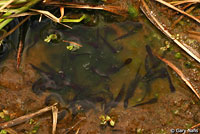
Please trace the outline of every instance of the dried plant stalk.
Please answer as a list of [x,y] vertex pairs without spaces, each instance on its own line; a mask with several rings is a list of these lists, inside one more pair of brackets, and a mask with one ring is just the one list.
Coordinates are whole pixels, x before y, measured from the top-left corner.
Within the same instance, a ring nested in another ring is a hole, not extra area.
[[168,37],[171,39],[180,47],[193,58],[200,63],[200,54],[198,52],[188,45],[182,42],[181,42],[173,37],[173,36],[170,32],[166,30],[168,28],[163,27],[160,22],[156,19],[148,7],[145,1],[143,0],[141,0],[141,5],[140,7],[143,12],[150,21]]
[[200,23],[200,20],[197,18],[183,11],[168,3],[162,0],[155,0],[158,2],[168,7],[181,13],[189,17],[199,23]]

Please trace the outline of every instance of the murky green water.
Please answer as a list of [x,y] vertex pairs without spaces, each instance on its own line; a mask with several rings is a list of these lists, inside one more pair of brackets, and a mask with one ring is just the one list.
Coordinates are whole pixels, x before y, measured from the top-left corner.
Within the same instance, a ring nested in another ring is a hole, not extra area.
[[[140,75],[144,76],[146,72],[144,66],[147,53],[145,47],[147,44],[152,48],[162,45],[163,41],[156,31],[152,28],[150,24],[143,22],[125,22],[108,24],[102,23],[95,27],[78,26],[74,26],[73,29],[58,29],[51,25],[45,25],[45,24],[29,29],[29,34],[26,40],[26,46],[23,58],[22,66],[26,63],[30,63],[44,70],[49,71],[40,64],[45,63],[57,72],[64,72],[65,76],[72,82],[82,88],[81,91],[65,86],[55,92],[59,93],[67,103],[73,100],[75,96],[79,99],[87,99],[93,96],[96,97],[101,97],[108,101],[112,99],[105,95],[109,93],[113,94],[114,98],[118,95],[123,84],[125,84],[125,97],[130,83],[134,78],[139,67],[141,64]],[[170,92],[169,84],[167,78],[158,78],[151,82],[149,87],[145,82],[140,82],[135,91],[133,96],[129,99],[129,103],[128,107],[135,105],[144,96],[146,89],[151,88],[150,93],[146,96],[144,100],[148,100],[156,95],[164,95],[165,93]],[[48,44],[43,41],[46,36],[53,31],[59,34],[63,40],[73,41],[82,45],[83,47],[76,51],[72,52],[66,49],[67,43],[62,42],[58,43],[52,43]],[[114,73],[110,73],[114,67],[120,67],[128,58],[132,58],[132,62]],[[115,41],[113,40],[131,31],[133,29],[134,32],[125,38]],[[124,98],[120,101],[123,106]],[[110,46],[106,45],[106,41]],[[97,73],[98,71],[102,76]]]

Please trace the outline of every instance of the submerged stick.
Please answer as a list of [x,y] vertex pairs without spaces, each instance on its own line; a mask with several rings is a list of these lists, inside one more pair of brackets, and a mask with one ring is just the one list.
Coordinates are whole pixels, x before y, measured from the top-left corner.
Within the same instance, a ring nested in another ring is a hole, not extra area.
[[185,15],[198,22],[199,24],[200,22],[200,20],[193,16],[183,11],[168,3],[162,0],[155,0],[158,2],[168,7],[181,13]]
[[[181,21],[184,16],[182,15],[175,21],[174,22],[171,26],[173,28],[174,28],[176,24],[177,24]],[[185,11],[188,13],[189,13],[197,6],[193,6],[191,7],[187,10]]]
[[67,134],[73,129],[82,121],[86,119],[86,117],[82,117],[79,121],[75,123],[72,127],[68,128],[68,130],[64,133]]
[[20,117],[4,123],[0,123],[0,129],[2,129],[12,127],[27,121],[28,120],[36,116],[38,116],[48,111],[53,110],[51,109],[57,105],[57,103],[54,104],[54,105],[46,107],[34,113],[33,113],[26,115]]
[[191,47],[182,42],[181,42],[173,37],[173,36],[170,32],[166,30],[166,28],[162,26],[160,22],[156,19],[152,13],[144,0],[141,0],[141,5],[140,7],[143,12],[150,21],[160,30],[168,37],[171,39],[180,47],[188,54],[193,58],[200,63],[200,54],[195,50]]
[[21,60],[21,56],[24,44],[24,40],[22,39],[25,39],[21,36],[25,36],[23,33],[24,30],[21,30],[20,37],[19,45],[17,53],[17,69],[18,71],[20,66]]
[[180,69],[179,69],[172,63],[166,59],[163,58],[155,54],[155,56],[159,58],[159,59],[165,63],[175,71],[181,78],[188,86],[189,87],[190,87],[192,91],[193,91],[196,95],[200,100],[200,95],[197,90],[197,88],[196,90],[193,86],[182,72]]

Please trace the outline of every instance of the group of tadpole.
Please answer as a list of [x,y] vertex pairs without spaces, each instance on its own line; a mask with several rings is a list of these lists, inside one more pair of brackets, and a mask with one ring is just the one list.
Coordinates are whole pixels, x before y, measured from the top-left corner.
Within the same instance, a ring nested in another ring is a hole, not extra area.
[[[134,96],[134,93],[140,83],[143,83],[146,87],[144,96],[142,98],[139,104],[130,107],[133,107],[157,102],[157,97],[149,100],[150,101],[143,102],[144,98],[150,93],[151,89],[151,84],[155,79],[160,78],[168,78],[169,86],[172,92],[176,91],[169,76],[167,69],[164,65],[160,65],[162,62],[158,58],[154,56],[151,49],[149,45],[146,45],[146,49],[147,53],[144,64],[146,73],[143,75],[140,74],[141,64],[137,70],[136,74],[133,79],[128,86],[126,91],[126,86],[127,85],[123,84],[115,99],[107,86],[107,95],[110,96],[110,100],[105,99],[107,98],[102,97],[101,93],[97,94],[92,94],[86,91],[85,88],[70,80],[67,75],[64,71],[56,71],[51,67],[45,63],[41,63],[41,65],[46,71],[39,68],[32,64],[33,69],[37,70],[41,76],[32,86],[32,91],[38,95],[39,95],[46,90],[51,90],[55,91],[57,90],[64,89],[67,87],[74,89],[76,92],[74,99],[70,102],[66,103],[60,94],[56,93],[52,93],[47,97],[45,101],[46,105],[48,105],[53,102],[59,102],[59,104],[62,108],[61,112],[59,112],[59,119],[61,119],[65,116],[67,112],[72,111],[72,115],[74,116],[78,113],[80,109],[86,111],[90,109],[96,109],[96,103],[101,103],[103,107],[105,114],[107,114],[112,110],[110,109],[114,108],[118,106],[119,102],[124,101],[124,109],[128,108],[129,100],[131,98]],[[110,72],[107,74],[100,72],[91,66],[91,71],[100,77],[107,79],[110,79],[110,76],[120,71],[124,67],[132,62],[132,58],[127,58],[121,65],[117,66],[112,66]],[[117,50],[101,35],[99,35],[100,38],[113,54],[116,54]],[[130,33],[136,33],[131,29],[128,33],[117,38],[112,41],[114,41],[123,39],[130,35]],[[85,97],[80,99],[80,92],[86,92]],[[78,105],[81,107],[77,108],[77,106]]]

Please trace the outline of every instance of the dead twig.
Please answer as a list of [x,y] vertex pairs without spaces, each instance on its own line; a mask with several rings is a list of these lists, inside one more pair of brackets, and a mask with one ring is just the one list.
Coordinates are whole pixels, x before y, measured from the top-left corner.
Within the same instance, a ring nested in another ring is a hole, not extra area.
[[200,41],[200,35],[194,34],[189,33],[188,36],[189,37],[194,39],[198,41],[199,43]]
[[[175,21],[174,22],[171,26],[173,28],[174,28],[176,24],[177,24],[181,21],[184,16],[182,15]],[[190,13],[196,6],[194,6],[190,7],[187,11],[186,9],[186,13]]]
[[179,41],[180,40],[175,39],[173,35],[168,31],[167,32],[167,28],[166,28],[162,25],[161,24],[155,17],[153,14],[152,10],[151,12],[145,1],[143,0],[141,0],[141,4],[140,7],[143,12],[150,21],[162,32],[168,37],[171,39],[180,47],[193,58],[200,63],[200,54],[198,52],[188,45],[184,43]]
[[189,34],[193,34],[198,35],[200,36],[200,32],[194,31],[188,31]]
[[172,63],[166,59],[163,58],[154,53],[155,56],[159,58],[159,59],[165,63],[175,71],[188,86],[189,86],[199,99],[200,99],[200,95],[197,90],[197,88],[196,90],[193,86],[188,80],[185,75],[184,75],[180,69],[179,69]]
[[78,128],[75,134],[78,134],[80,129],[81,128]]
[[192,4],[196,3],[200,3],[200,1],[198,0],[185,0],[181,1],[173,1],[169,3],[174,5],[174,6],[183,4],[188,3],[194,3]]
[[10,128],[5,128],[4,130],[8,132],[10,134],[18,134],[16,131]]
[[55,134],[56,132],[57,120],[58,116],[57,118],[58,114],[58,110],[56,106],[52,106],[53,119],[53,123],[52,134]]
[[192,129],[196,128],[200,126],[200,123],[197,124],[191,127],[191,129]]
[[48,11],[43,10],[31,9],[29,10],[34,11],[44,15],[53,21],[62,25],[68,28],[72,29],[73,28],[69,26],[60,22],[59,19],[60,18],[58,18],[52,14]]
[[28,120],[36,116],[38,116],[48,111],[52,110],[53,107],[57,105],[57,103],[51,106],[46,107],[38,111],[37,112],[22,116],[13,120],[3,123],[0,123],[0,129],[2,129],[12,127],[16,125],[20,124],[27,121]]
[[42,2],[46,5],[50,5],[49,6],[51,5],[60,7],[63,6],[69,8],[76,8],[85,9],[100,10],[104,10],[110,12],[111,12],[118,15],[127,16],[127,9],[124,8],[120,6],[103,5],[95,5],[89,4],[91,5],[87,4],[80,4],[67,2],[51,1]]
[[68,129],[65,133],[66,134],[68,133],[74,128],[82,121],[86,119],[86,117],[82,117],[81,120],[79,120],[76,124],[69,128]]
[[[188,3],[188,4],[181,8],[181,10],[184,10],[194,4],[195,3]],[[173,14],[172,12],[172,16],[176,15],[177,13],[178,15],[178,12],[174,12]]]
[[21,60],[21,55],[23,47],[23,41],[20,37],[19,48],[18,46],[17,57],[17,69],[18,71],[20,66]]
[[185,15],[198,22],[199,24],[200,22],[200,20],[193,16],[183,11],[168,3],[162,0],[155,0],[158,2],[168,7],[181,13]]
[[23,12],[25,13],[13,14],[7,17],[1,17],[6,19],[13,18],[26,16],[28,16],[32,15],[30,16],[34,15],[38,15],[40,13],[32,12]]

